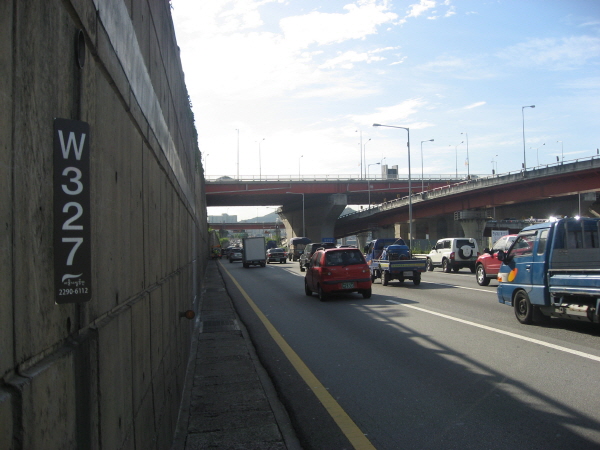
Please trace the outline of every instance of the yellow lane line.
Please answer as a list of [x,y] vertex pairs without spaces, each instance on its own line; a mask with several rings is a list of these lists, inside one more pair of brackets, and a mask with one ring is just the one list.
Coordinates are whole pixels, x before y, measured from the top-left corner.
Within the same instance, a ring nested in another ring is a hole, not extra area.
[[316,377],[291,347],[280,334],[227,269],[221,264],[220,266],[223,268],[266,328],[271,336],[286,356],[301,377],[317,397],[355,449],[360,450],[376,449],[369,440]]

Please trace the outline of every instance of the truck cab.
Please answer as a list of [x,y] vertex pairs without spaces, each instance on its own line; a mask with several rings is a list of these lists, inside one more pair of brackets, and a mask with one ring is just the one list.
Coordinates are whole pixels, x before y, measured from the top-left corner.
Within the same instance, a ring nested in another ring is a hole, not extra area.
[[598,314],[600,299],[600,219],[569,218],[533,225],[522,230],[515,241],[507,252],[499,251],[498,258],[502,263],[498,275],[499,284],[497,294],[499,302],[513,307],[517,319],[522,323],[527,324],[553,317],[560,317],[598,322]]
[[405,241],[401,238],[381,238],[370,241],[365,248],[365,257],[367,264],[371,265],[371,261],[375,260],[380,259],[381,256],[385,247],[396,244],[406,246]]

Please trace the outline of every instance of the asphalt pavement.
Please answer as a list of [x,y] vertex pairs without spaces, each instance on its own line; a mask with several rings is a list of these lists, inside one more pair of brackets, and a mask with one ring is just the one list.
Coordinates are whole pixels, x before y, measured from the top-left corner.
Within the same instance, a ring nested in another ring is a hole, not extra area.
[[278,398],[270,378],[256,355],[255,350],[246,330],[235,310],[216,261],[211,260],[207,267],[199,312],[196,318],[181,408],[172,450],[215,449],[297,450],[301,448],[286,411]]

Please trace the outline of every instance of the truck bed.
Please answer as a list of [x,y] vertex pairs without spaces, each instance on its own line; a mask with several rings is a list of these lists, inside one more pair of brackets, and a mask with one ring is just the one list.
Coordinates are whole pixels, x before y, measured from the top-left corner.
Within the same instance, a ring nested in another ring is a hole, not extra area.
[[373,261],[373,264],[380,268],[385,270],[389,270],[393,273],[406,271],[411,270],[417,270],[425,273],[426,267],[426,260],[420,259],[413,259],[411,260],[396,260],[392,261],[384,260],[377,260]]

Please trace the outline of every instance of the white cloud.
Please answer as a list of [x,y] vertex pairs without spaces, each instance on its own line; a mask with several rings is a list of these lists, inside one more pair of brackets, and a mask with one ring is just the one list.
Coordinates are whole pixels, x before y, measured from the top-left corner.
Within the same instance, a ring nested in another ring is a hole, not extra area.
[[338,66],[344,69],[351,69],[354,67],[354,63],[361,62],[371,63],[371,62],[384,60],[385,58],[381,56],[376,56],[372,54],[375,52],[365,52],[361,53],[354,51],[349,51],[342,53],[323,64],[318,68],[325,69],[329,69],[334,68]]
[[480,101],[482,102],[477,102],[470,105],[465,106],[463,109],[470,109],[477,108],[477,107],[485,105],[487,103],[484,101]]
[[489,65],[484,66],[481,61],[487,61],[488,58],[475,56],[468,58],[461,58],[447,55],[443,55],[432,61],[418,67],[420,70],[437,73],[442,73],[446,76],[451,76],[458,79],[475,80],[487,79],[495,77],[495,74]]
[[[396,47],[385,47],[363,52],[354,50],[341,52],[329,59],[324,50],[328,45],[339,44],[349,40],[361,39],[376,32],[379,25],[395,20],[397,15],[388,11],[387,1],[378,0],[360,0],[345,6],[343,13],[327,13],[315,12],[283,18],[280,22],[281,33],[257,31],[263,24],[258,8],[267,3],[280,2],[284,0],[266,0],[258,3],[248,0],[226,0],[206,2],[200,11],[195,5],[179,12],[175,0],[173,15],[180,14],[177,34],[187,37],[185,61],[186,80],[194,79],[193,88],[188,89],[193,98],[233,98],[240,100],[275,98],[285,93],[293,95],[303,88],[309,90],[296,98],[344,95],[347,99],[360,95],[361,87],[351,79],[347,79],[338,74],[334,77],[329,71],[335,69],[352,69],[357,63],[372,63],[386,58],[381,54]],[[313,44],[321,46],[311,51],[306,49]],[[188,31],[193,38],[187,36]],[[194,14],[196,10],[202,13]]]
[[294,48],[304,48],[312,44],[325,45],[342,42],[353,39],[363,39],[369,35],[376,34],[378,26],[395,20],[397,15],[389,11],[385,2],[381,4],[373,0],[344,6],[345,13],[323,13],[314,11],[305,15],[284,18],[279,22],[287,44]]
[[600,77],[591,77],[587,78],[573,79],[561,82],[559,85],[561,88],[585,90],[593,90],[598,91],[600,88]]
[[498,54],[499,57],[507,60],[509,64],[517,66],[524,66],[529,67],[534,65],[543,66],[549,70],[566,70],[581,66],[589,62],[594,61],[597,65],[600,61],[600,38],[588,36],[578,36],[559,39],[555,38],[533,39],[508,48]]
[[324,86],[309,88],[295,93],[294,98],[298,99],[319,98],[345,99],[358,98],[378,93],[378,89],[367,87],[362,84],[348,80],[343,83],[331,83]]
[[420,0],[420,3],[411,5],[408,13],[407,17],[417,17],[421,15],[430,9],[434,8],[436,6],[436,2],[433,0]]
[[406,58],[407,57],[403,57],[401,58],[397,61],[394,62],[389,65],[391,66],[401,64],[405,62]]
[[363,115],[349,115],[348,118],[354,122],[363,125],[371,125],[374,123],[381,123],[391,125],[404,122],[411,116],[415,114],[421,108],[426,107],[426,102],[418,98],[406,100],[395,105],[377,108],[374,113]]

